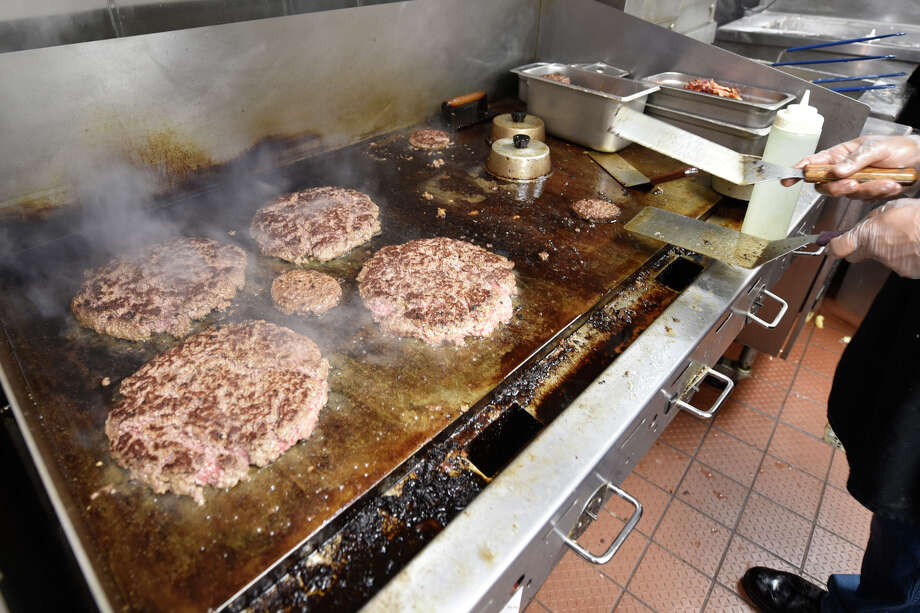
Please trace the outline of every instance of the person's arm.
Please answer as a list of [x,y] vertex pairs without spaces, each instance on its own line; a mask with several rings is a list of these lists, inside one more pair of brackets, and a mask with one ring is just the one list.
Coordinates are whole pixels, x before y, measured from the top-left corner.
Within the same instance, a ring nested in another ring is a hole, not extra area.
[[[804,158],[794,167],[799,168],[812,164],[832,164],[834,173],[840,180],[817,185],[818,191],[833,196],[847,196],[854,199],[872,200],[892,198],[904,192],[906,188],[890,180],[879,180],[862,183],[846,178],[868,166],[887,168],[913,167],[920,169],[920,137],[912,136],[865,136],[846,142]],[[783,183],[789,185],[796,181],[792,180]]]
[[[829,247],[834,255],[855,262],[874,258],[903,277],[920,278],[920,199],[901,198],[876,209],[849,231],[831,241]],[[909,189],[887,179],[862,183],[846,178],[868,166],[888,168],[914,167],[920,169],[920,136],[867,136],[852,140],[804,158],[795,167],[800,168],[810,164],[834,164],[833,172],[840,180],[818,185],[817,189],[825,194],[867,200],[879,200],[892,198]],[[783,181],[787,185],[795,182]]]

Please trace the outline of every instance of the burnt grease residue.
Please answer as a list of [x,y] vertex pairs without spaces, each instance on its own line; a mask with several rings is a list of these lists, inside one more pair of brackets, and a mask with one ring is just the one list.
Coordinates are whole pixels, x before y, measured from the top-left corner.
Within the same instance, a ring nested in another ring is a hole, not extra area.
[[395,489],[396,495],[382,496],[356,514],[322,551],[321,555],[301,559],[270,589],[247,606],[253,611],[302,610],[339,613],[358,609],[388,580],[393,576],[458,514],[485,487],[485,481],[471,471],[445,464],[458,457],[459,451],[453,443],[436,445]]
[[593,313],[589,318],[589,325],[604,334],[605,340],[596,350],[579,356],[578,362],[566,374],[542,399],[536,410],[536,417],[541,421],[547,423],[554,419],[604,371],[677,297],[680,293],[657,283],[649,283],[647,289],[642,295],[639,308],[605,309]]

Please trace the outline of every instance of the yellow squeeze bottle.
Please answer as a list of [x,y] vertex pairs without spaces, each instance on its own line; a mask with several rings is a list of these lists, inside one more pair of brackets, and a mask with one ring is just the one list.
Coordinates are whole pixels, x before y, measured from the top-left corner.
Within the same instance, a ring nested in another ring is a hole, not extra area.
[[[763,156],[763,160],[785,166],[792,166],[805,157],[815,152],[822,129],[824,120],[815,107],[809,106],[810,90],[803,95],[801,103],[789,105],[778,112],[769,135]],[[741,229],[744,233],[770,240],[785,238],[803,185],[801,181],[790,187],[784,187],[778,179],[755,184]]]

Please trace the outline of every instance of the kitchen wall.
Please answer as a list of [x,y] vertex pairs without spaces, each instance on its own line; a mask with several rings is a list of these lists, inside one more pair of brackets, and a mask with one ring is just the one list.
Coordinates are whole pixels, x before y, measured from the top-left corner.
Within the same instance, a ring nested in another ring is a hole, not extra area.
[[893,23],[914,24],[920,24],[920,3],[916,0],[809,0],[805,3],[801,0],[777,0],[768,10],[779,12],[790,12],[823,15],[832,15],[838,17],[848,17]]
[[87,189],[112,182],[113,170],[128,165],[148,170],[167,188],[202,169],[237,159],[247,152],[254,165],[269,167],[413,124],[439,112],[443,99],[484,88],[491,95],[509,95],[517,84],[509,69],[531,60],[535,56],[539,15],[539,0],[415,0],[402,2],[162,32],[0,54],[0,210],[43,210],[84,198]]
[[162,0],[154,2],[150,0],[4,0],[0,5],[0,53],[51,46],[227,23],[392,2],[399,0]]
[[[710,44],[714,38],[716,27],[715,16],[719,3],[727,0],[597,0],[602,3],[644,20]],[[728,0],[732,2],[743,0]]]

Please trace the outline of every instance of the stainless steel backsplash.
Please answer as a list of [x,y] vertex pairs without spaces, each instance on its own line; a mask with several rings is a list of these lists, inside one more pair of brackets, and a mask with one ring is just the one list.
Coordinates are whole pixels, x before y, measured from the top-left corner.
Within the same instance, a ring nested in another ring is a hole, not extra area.
[[4,52],[136,35],[314,12],[348,8],[399,1],[395,0],[198,0],[172,0],[167,2],[146,0],[46,0],[42,2],[0,2],[0,52]]

